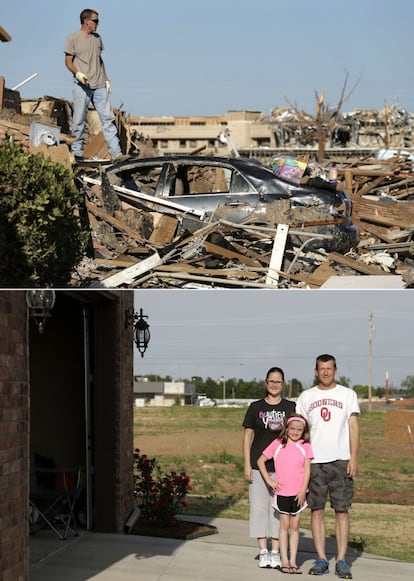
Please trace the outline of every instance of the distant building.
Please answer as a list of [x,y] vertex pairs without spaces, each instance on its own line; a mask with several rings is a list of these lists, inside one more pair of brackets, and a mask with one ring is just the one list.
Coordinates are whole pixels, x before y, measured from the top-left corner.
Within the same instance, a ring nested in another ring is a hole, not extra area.
[[190,405],[194,403],[195,399],[195,384],[186,382],[174,381],[176,382],[153,382],[149,381],[144,377],[136,377],[134,379],[134,390],[135,405],[140,408],[142,405],[153,406],[162,406],[167,407],[176,404],[183,405]]
[[225,115],[212,116],[146,117],[132,117],[128,119],[131,131],[150,139],[161,154],[187,154],[204,150],[215,150],[215,154],[227,156],[229,150],[244,147],[275,146],[275,142],[268,127],[263,125],[263,114],[259,111],[230,111]]
[[[235,155],[262,157],[271,157],[275,152],[286,151],[311,155],[317,151],[319,138],[314,116],[293,109],[275,108],[268,116],[257,110],[228,111],[226,115],[208,116],[151,116],[129,117],[128,122],[131,133],[150,141],[160,154],[185,154],[203,152],[212,155]],[[328,140],[327,149],[353,153],[357,150],[377,150],[385,148],[412,148],[412,133],[413,115],[395,105],[380,110],[366,110],[360,109],[347,113],[342,113],[333,128]]]

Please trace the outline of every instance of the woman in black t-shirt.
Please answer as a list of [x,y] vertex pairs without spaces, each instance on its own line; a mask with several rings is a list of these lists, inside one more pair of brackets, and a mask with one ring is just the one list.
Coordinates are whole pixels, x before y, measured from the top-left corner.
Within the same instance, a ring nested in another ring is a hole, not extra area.
[[[264,481],[257,466],[257,460],[268,445],[280,435],[286,417],[295,412],[295,402],[284,399],[282,395],[284,384],[284,371],[278,367],[272,367],[266,374],[266,394],[264,398],[251,403],[246,413],[243,423],[244,430],[243,441],[244,471],[246,480],[250,483],[249,492],[250,511],[249,518],[249,535],[253,538],[257,538],[260,552],[259,557],[259,567],[280,568],[279,543],[279,519],[272,506],[273,492]],[[269,460],[266,465],[268,472],[272,475],[274,471],[273,461]],[[271,539],[271,551],[268,550],[268,539]]]

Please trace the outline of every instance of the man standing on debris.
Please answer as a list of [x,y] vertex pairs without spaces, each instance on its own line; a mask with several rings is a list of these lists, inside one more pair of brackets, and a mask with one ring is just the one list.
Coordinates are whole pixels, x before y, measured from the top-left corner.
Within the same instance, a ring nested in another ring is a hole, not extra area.
[[296,404],[296,413],[303,415],[308,420],[314,457],[311,463],[311,475],[307,500],[311,513],[311,527],[317,558],[309,571],[310,575],[322,575],[329,572],[329,563],[327,559],[325,545],[326,541],[325,506],[328,496],[335,513],[335,525],[337,549],[335,572],[339,578],[352,579],[351,569],[346,559],[349,535],[349,511],[353,497],[353,479],[356,474],[358,464],[360,435],[359,424],[360,409],[355,391],[336,383],[335,376],[337,371],[335,358],[327,353],[317,356],[315,374],[319,381],[318,385],[301,393]]
[[71,147],[76,161],[83,161],[84,136],[88,106],[92,103],[101,121],[102,131],[111,156],[112,161],[121,161],[127,157],[122,155],[119,140],[114,122],[114,117],[110,102],[111,85],[106,73],[101,53],[104,48],[101,37],[96,31],[99,21],[98,13],[90,9],[84,9],[80,15],[81,26],[80,30],[68,36],[64,47],[65,57],[65,65],[74,76],[72,134],[75,139]]

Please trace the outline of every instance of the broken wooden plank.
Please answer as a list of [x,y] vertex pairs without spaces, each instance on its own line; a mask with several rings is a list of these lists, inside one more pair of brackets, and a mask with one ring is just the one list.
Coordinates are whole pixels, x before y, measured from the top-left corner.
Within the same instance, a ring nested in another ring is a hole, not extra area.
[[172,241],[174,236],[177,229],[177,220],[175,217],[157,213],[154,213],[153,218],[153,230],[149,238],[149,242],[156,245],[160,247],[164,246]]
[[166,278],[168,277],[174,279],[202,282],[206,284],[206,286],[217,288],[233,287],[256,288],[261,288],[274,289],[274,285],[268,285],[264,283],[247,281],[242,281],[238,279],[226,279],[218,277],[204,276],[193,275],[180,272],[168,272],[154,271],[151,276],[151,278]]
[[132,238],[142,243],[146,242],[138,232],[131,228],[121,221],[115,218],[100,208],[99,208],[89,201],[85,200],[86,209],[120,231],[123,232]]
[[334,276],[339,276],[335,269],[330,266],[329,261],[324,261],[312,272],[308,279],[308,283],[311,288],[318,288],[322,286],[328,279]]
[[392,243],[398,241],[404,241],[413,234],[414,230],[414,226],[410,229],[404,229],[381,226],[367,222],[360,222],[360,228],[366,232],[387,243]]
[[392,273],[386,272],[380,268],[375,267],[367,265],[364,263],[355,259],[341,255],[335,252],[331,252],[328,256],[329,260],[343,265],[363,274],[372,275],[389,275]]
[[403,254],[409,253],[407,254],[414,255],[414,241],[410,242],[400,242],[381,244],[372,244],[365,247],[365,249],[370,250],[382,250],[390,252],[397,252]]
[[353,178],[352,180],[353,175],[352,170],[348,169],[344,171],[345,184],[345,188],[349,195],[352,196],[353,190]]
[[20,133],[25,136],[29,137],[30,133],[30,126],[18,123],[13,122],[5,119],[0,119],[0,125],[7,128],[14,130]]
[[68,169],[71,169],[72,165],[72,160],[70,151],[67,145],[62,143],[58,145],[48,146],[44,144],[37,146],[31,145],[29,148],[29,152],[33,154],[33,155],[40,154],[46,159],[62,165]]
[[205,276],[226,277],[234,278],[235,277],[250,279],[258,279],[262,273],[264,269],[248,269],[226,268],[219,268],[219,269],[200,267],[196,267],[181,263],[176,263],[174,264],[162,265],[158,267],[158,270],[164,272],[185,272],[189,274],[193,274]]
[[364,199],[359,199],[354,201],[354,211],[360,220],[364,220],[382,225],[399,227],[403,229],[411,227],[414,223],[414,204],[407,202],[388,203],[371,201]]
[[383,184],[386,178],[382,176],[374,180],[368,182],[360,188],[354,190],[354,196],[362,197],[362,196],[367,194]]
[[8,42],[12,40],[12,38],[10,34],[2,27],[0,25],[0,41],[4,42]]
[[234,259],[238,261],[243,264],[250,266],[260,266],[260,263],[254,259],[248,257],[214,243],[205,241],[204,246],[207,252],[216,255],[226,258],[230,259]]
[[124,257],[126,258],[119,259],[113,258],[115,259],[104,259],[96,258],[92,261],[99,267],[100,266],[114,269],[119,268],[126,268],[136,263],[132,258]]
[[279,224],[276,231],[270,263],[266,279],[266,284],[278,285],[279,279],[279,272],[281,268],[283,260],[285,249],[287,237],[289,229],[288,225],[284,224]]
[[134,280],[134,279],[160,265],[167,259],[167,255],[161,258],[157,251],[151,256],[131,266],[124,269],[120,272],[105,278],[100,281],[93,284],[92,288],[116,288],[122,285],[130,285]]

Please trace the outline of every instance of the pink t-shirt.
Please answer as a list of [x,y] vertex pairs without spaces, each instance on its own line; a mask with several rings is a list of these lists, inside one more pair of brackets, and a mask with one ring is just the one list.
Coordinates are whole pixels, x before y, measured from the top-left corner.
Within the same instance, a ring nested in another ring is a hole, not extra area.
[[300,491],[303,485],[305,460],[313,458],[313,453],[311,445],[300,440],[297,442],[288,442],[284,447],[280,439],[275,439],[263,452],[264,456],[269,459],[274,458],[276,479],[282,487],[276,493],[281,496],[296,496]]

